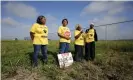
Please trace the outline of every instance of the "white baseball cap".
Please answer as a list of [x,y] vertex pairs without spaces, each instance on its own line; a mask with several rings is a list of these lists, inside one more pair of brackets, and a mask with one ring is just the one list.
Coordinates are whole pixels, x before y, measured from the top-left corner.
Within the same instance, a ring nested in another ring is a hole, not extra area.
[[92,25],[94,25],[94,23],[89,24]]

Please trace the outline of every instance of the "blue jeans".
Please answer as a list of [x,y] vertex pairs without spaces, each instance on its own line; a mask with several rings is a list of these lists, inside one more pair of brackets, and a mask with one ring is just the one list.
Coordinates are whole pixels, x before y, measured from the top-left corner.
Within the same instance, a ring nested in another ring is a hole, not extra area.
[[69,43],[64,42],[60,42],[59,53],[63,54],[61,53],[67,53],[69,49]]
[[43,56],[44,61],[47,61],[47,45],[34,45],[36,44],[33,45],[34,49],[33,60],[33,65],[36,66],[38,65],[38,60],[37,62],[39,51],[40,53],[40,48]]

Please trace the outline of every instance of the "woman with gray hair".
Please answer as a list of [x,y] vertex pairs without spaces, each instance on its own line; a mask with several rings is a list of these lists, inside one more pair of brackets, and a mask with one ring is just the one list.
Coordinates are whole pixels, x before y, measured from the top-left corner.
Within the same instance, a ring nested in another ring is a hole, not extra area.
[[77,62],[82,61],[83,57],[83,52],[84,42],[84,38],[82,29],[80,25],[78,23],[76,26],[76,29],[74,33],[75,43],[75,53],[74,57],[75,61],[79,61]]

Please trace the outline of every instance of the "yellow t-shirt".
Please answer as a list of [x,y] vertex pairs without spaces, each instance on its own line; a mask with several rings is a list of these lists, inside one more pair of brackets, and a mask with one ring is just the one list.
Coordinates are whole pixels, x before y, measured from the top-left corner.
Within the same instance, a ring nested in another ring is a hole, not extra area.
[[[58,30],[58,33],[62,34],[62,35],[71,37],[71,34],[69,29],[66,25],[66,27],[60,26]],[[65,42],[70,43],[70,40],[64,39],[65,38],[60,38],[60,42]]]
[[86,42],[93,42],[94,40],[94,29],[89,29],[88,33],[86,33]]
[[37,23],[34,23],[31,28],[30,32],[36,33],[34,35],[33,44],[46,45],[48,44],[48,38],[43,37],[41,36],[47,36],[48,37],[48,29],[46,25],[41,25]]
[[[82,33],[77,40],[76,38],[75,40],[75,44],[78,45],[84,45],[84,33]],[[75,30],[74,35],[75,36],[76,36],[81,32],[79,30]]]

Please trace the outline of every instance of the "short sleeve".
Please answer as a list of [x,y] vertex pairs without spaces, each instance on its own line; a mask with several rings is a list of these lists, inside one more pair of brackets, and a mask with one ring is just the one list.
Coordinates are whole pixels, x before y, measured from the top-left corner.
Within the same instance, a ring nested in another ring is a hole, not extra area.
[[58,28],[58,33],[61,33],[61,27]]
[[36,33],[35,32],[36,24],[33,24],[30,30],[30,32]]
[[76,36],[80,33],[76,30],[75,29],[74,36]]

